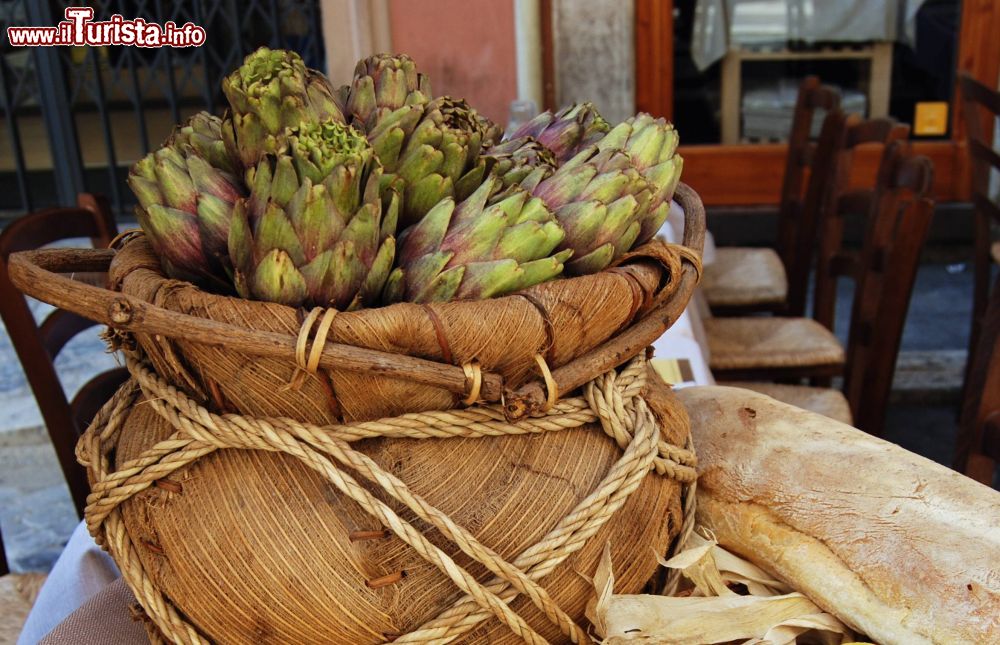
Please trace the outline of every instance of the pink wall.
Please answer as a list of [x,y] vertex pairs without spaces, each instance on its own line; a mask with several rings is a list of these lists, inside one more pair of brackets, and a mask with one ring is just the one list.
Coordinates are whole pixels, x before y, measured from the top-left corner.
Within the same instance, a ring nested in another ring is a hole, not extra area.
[[392,45],[395,52],[409,54],[416,62],[419,69],[430,77],[432,89],[435,95],[445,94],[464,98],[479,111],[502,125],[506,125],[510,101],[516,98],[516,63],[513,1],[509,0],[390,0],[389,7]]

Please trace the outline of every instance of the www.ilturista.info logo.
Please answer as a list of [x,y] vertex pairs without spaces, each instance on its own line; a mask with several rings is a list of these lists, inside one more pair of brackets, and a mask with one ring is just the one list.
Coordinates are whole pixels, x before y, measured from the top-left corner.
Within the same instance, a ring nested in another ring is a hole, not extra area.
[[66,19],[51,27],[27,26],[7,27],[8,40],[12,46],[96,46],[119,45],[145,47],[189,47],[202,45],[206,39],[205,29],[190,22],[178,27],[172,20],[160,25],[140,18],[126,19],[119,14],[112,15],[109,21],[93,21],[94,11],[93,7],[67,7],[64,14]]

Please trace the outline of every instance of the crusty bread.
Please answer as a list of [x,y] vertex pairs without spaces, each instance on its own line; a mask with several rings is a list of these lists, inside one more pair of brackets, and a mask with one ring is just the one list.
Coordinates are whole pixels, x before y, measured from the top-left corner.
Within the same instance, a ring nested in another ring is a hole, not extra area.
[[861,431],[748,390],[720,387],[697,387],[678,392],[688,409],[699,462],[699,520],[715,532],[719,543],[772,572],[859,631],[881,643],[1000,643],[1000,494],[960,474]]

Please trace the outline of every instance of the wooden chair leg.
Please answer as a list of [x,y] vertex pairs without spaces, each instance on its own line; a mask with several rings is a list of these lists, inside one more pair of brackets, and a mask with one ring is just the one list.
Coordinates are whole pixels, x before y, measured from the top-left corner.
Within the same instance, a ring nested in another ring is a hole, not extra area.
[[987,486],[992,486],[994,477],[995,469],[997,464],[995,460],[983,454],[971,454],[968,458],[963,472],[969,477]]
[[5,549],[2,536],[2,529],[0,529],[0,577],[9,573],[9,564],[6,557]]

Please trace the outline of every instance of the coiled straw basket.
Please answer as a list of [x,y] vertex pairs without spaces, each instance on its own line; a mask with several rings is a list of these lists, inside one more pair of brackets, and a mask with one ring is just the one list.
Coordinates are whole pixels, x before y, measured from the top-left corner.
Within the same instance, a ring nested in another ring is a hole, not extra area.
[[[686,213],[683,245],[650,242],[600,274],[552,281],[504,298],[428,305],[403,304],[354,312],[306,311],[204,293],[188,283],[166,279],[141,233],[124,237],[113,250],[43,250],[15,254],[10,261],[11,278],[27,294],[108,325],[111,345],[124,351],[132,378],[99,413],[77,448],[92,483],[86,516],[91,533],[112,554],[145,613],[152,638],[191,643],[343,642],[589,642],[584,608],[593,591],[588,581],[604,548],[610,548],[620,594],[642,590],[683,529],[682,492],[694,486],[694,460],[685,412],[645,364],[646,347],[680,316],[698,280],[705,217],[699,197],[682,183],[675,197]],[[107,270],[109,289],[95,288],[58,274]]]

